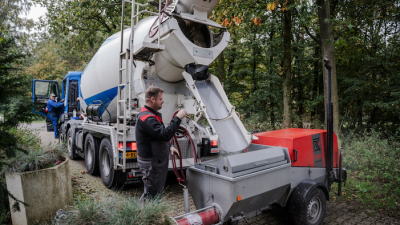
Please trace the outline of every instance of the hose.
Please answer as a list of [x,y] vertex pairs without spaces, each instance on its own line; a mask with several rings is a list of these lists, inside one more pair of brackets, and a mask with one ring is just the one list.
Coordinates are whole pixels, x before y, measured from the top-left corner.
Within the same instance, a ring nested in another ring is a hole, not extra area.
[[[150,38],[151,38],[155,36],[155,33],[156,35],[158,31],[164,16],[164,13],[162,13],[160,23],[156,30],[154,34],[151,34],[151,31],[153,27],[159,19],[159,17],[156,18],[156,19],[150,28],[148,34]],[[166,0],[166,3],[163,9],[163,11],[165,11],[170,1],[171,0]],[[158,0],[160,1],[162,0]]]
[[[178,149],[177,149],[179,153],[179,156],[178,156],[180,164],[180,174],[179,172],[176,163],[176,158],[177,156],[175,154],[171,156],[173,168],[175,174],[179,183],[181,182],[181,181],[186,183],[186,178],[183,171],[182,164],[182,158],[181,149],[178,140],[178,138],[182,138],[186,136],[188,137],[191,146],[192,152],[194,159],[194,163],[197,163],[197,156],[194,142],[193,141],[190,134],[184,127],[180,126],[179,127],[177,133],[179,133],[182,135],[176,135],[176,133],[170,141],[171,145],[174,145],[175,142]],[[173,113],[172,118],[173,119],[179,111],[180,110],[178,110]]]

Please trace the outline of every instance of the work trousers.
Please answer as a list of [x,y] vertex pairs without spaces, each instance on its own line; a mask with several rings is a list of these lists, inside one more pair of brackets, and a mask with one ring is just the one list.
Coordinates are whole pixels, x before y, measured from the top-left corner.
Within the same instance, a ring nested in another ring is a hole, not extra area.
[[59,136],[58,129],[59,125],[58,121],[58,117],[55,113],[53,114],[54,113],[49,113],[48,116],[51,121],[52,125],[53,123],[54,130],[54,134],[55,138],[58,138]]
[[151,198],[155,197],[157,194],[161,194],[164,188],[168,172],[168,167],[169,159],[167,156],[162,158],[154,158],[150,161],[146,161],[138,159],[139,168],[143,174],[142,178],[144,185],[144,192],[141,198],[142,201],[150,197]]

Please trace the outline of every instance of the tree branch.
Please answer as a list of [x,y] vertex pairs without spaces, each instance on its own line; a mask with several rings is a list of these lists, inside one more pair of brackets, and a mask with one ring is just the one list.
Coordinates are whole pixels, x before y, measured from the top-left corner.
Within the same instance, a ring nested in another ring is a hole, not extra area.
[[307,26],[304,25],[301,27],[305,28],[305,29],[307,33],[313,40],[317,42],[317,44],[321,45],[321,41],[319,40],[314,36],[310,33]]

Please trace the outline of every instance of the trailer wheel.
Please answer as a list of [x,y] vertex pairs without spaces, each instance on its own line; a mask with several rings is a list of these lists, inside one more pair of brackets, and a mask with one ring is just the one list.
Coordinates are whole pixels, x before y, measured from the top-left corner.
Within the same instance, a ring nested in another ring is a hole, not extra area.
[[69,158],[73,160],[78,159],[79,156],[76,153],[76,149],[73,145],[72,134],[72,129],[69,129],[67,133],[67,138],[66,142],[68,153]]
[[114,170],[113,149],[110,140],[107,138],[103,138],[100,145],[99,155],[100,167],[100,173],[103,183],[107,188],[111,188],[115,186],[118,171],[114,171]]
[[87,135],[85,139],[84,150],[85,162],[88,173],[92,175],[96,175],[99,174],[99,150],[97,141],[91,134],[87,134]]
[[321,189],[317,188],[316,188],[307,195],[303,205],[301,206],[300,213],[300,217],[295,216],[294,220],[296,224],[301,225],[317,225],[322,224],[325,215],[326,207],[326,197]]

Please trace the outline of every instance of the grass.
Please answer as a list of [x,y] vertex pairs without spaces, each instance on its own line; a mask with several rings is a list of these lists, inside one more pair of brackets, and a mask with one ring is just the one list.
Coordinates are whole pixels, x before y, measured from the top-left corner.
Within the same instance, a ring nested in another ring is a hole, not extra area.
[[352,133],[343,138],[344,167],[348,170],[348,178],[346,186],[343,190],[343,196],[347,201],[361,203],[362,205],[388,215],[396,217],[400,217],[400,147],[399,138],[398,134],[388,138],[382,138],[379,133],[372,131],[368,133],[366,132],[359,134]]
[[78,200],[72,208],[61,216],[57,218],[53,221],[53,224],[63,225],[70,224],[80,224],[84,225],[88,224],[109,225],[113,224],[118,225],[161,224],[169,224],[169,220],[164,216],[164,212],[170,209],[170,206],[163,200],[165,199],[159,197],[142,204],[137,196],[133,197],[129,195],[121,196],[106,195],[99,198],[92,198],[84,200]]

